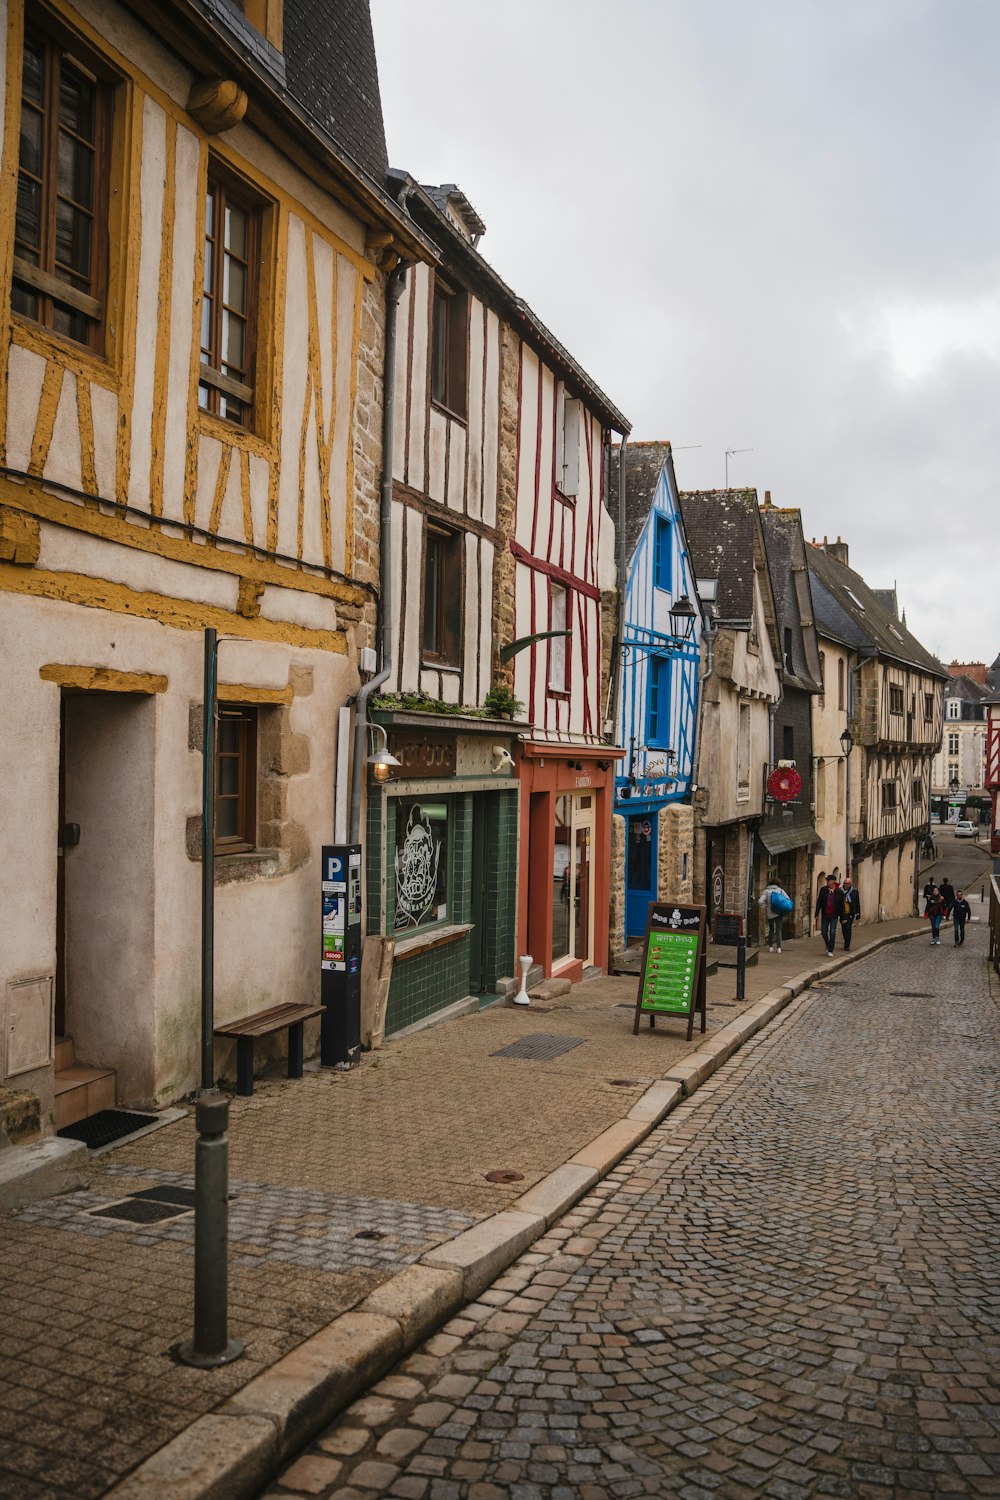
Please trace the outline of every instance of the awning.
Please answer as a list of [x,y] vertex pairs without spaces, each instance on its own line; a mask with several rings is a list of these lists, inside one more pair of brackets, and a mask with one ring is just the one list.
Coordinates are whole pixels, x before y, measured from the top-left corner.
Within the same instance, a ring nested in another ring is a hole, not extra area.
[[820,837],[811,824],[784,824],[776,820],[762,822],[757,831],[757,836],[769,853],[777,855],[797,848],[810,846],[820,842]]

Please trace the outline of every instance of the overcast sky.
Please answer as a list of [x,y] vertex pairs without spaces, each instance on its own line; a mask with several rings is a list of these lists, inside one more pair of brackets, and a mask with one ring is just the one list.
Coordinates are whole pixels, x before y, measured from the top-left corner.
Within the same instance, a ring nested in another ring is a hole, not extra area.
[[753,449],[729,459],[729,480],[802,510],[806,537],[840,534],[850,543],[850,561],[873,587],[897,584],[909,626],[943,660],[993,660],[1000,648],[1000,0],[504,0],[372,0],[390,161],[425,182],[457,181],[488,225],[480,250],[547,323],[633,423],[633,438],[670,438],[682,489],[723,485],[726,449]]

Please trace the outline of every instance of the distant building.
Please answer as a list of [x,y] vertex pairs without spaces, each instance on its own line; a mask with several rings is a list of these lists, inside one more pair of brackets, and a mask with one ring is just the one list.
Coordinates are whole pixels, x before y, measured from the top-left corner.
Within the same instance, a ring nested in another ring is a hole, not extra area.
[[985,822],[991,799],[986,791],[986,750],[990,701],[996,696],[986,684],[987,669],[981,664],[973,664],[967,672],[957,672],[954,664],[949,668],[950,676],[944,685],[944,716],[941,743],[933,761],[932,781],[933,811],[943,819],[953,821],[969,816],[975,821]]

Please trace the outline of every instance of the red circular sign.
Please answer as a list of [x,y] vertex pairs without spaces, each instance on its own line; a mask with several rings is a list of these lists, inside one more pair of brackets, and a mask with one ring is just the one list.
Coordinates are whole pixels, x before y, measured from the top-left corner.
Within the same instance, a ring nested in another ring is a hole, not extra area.
[[786,768],[775,769],[768,778],[767,786],[769,794],[777,801],[786,802],[793,800],[802,790],[802,778],[794,768]]

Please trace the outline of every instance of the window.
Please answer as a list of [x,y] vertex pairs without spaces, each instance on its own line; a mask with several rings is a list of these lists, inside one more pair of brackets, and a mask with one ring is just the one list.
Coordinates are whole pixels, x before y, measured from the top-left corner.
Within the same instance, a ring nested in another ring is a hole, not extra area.
[[959,767],[957,761],[951,761],[948,765],[948,782],[950,787],[952,782],[959,782]]
[[881,805],[883,811],[895,811],[898,806],[898,782],[894,780],[886,780],[881,783]]
[[825,653],[821,650],[818,654],[819,658],[819,669],[820,695],[821,703],[825,690]]
[[790,674],[794,674],[793,651],[793,633],[790,627],[785,627],[783,631],[783,650],[785,671]]
[[845,760],[837,760],[836,812],[837,817],[844,815],[845,810],[846,766]]
[[748,801],[750,794],[751,711],[749,703],[740,703],[739,711],[737,747],[737,801]]
[[951,756],[957,756],[959,752],[959,734],[956,730],[948,733],[948,754]]
[[[552,691],[567,692],[569,685],[568,677],[569,655],[566,635],[550,637],[548,655],[548,686]],[[566,586],[550,581],[549,592],[549,630],[564,631],[568,625],[568,592]]]
[[202,408],[246,428],[252,427],[255,389],[256,331],[262,209],[227,180],[209,175],[205,211],[205,264],[202,308],[199,404]]
[[582,403],[577,399],[568,396],[564,385],[560,383],[557,387],[554,454],[555,486],[558,493],[567,498],[573,498],[579,494],[580,468],[580,450],[582,435]]
[[961,718],[961,701],[958,699],[949,699],[947,705],[947,716],[949,720],[957,720]]
[[219,855],[252,851],[256,844],[257,757],[257,712],[254,707],[220,705],[217,738],[216,817],[216,851]]
[[106,186],[111,90],[89,66],[63,49],[56,41],[28,28],[24,41],[20,141],[11,304],[14,312],[80,344],[97,349],[103,325],[106,265]]
[[934,717],[934,695],[930,693],[924,693],[924,718],[925,722],[932,722]]
[[913,802],[914,806],[918,806],[922,804],[924,799],[924,787],[922,779],[916,778],[913,782]]
[[670,720],[669,683],[670,657],[650,655],[649,660],[649,674],[647,728],[646,744],[652,748],[669,748]]
[[655,588],[669,591],[672,587],[672,540],[670,518],[659,514],[655,516],[654,537],[653,580]]
[[432,314],[431,365],[431,399],[462,420],[467,417],[468,309],[468,298],[465,292],[455,291],[435,277]]
[[794,727],[787,724],[783,726],[782,735],[782,755],[785,760],[793,760],[795,755],[794,746]]
[[837,667],[838,693],[838,709],[842,711],[845,707],[845,663],[843,658],[838,658]]
[[394,924],[397,933],[448,920],[448,856],[451,801],[446,799],[420,801],[400,800],[396,802],[395,894],[396,904]]
[[904,696],[903,687],[896,685],[889,685],[889,710],[891,715],[902,715],[904,711]]
[[460,662],[462,606],[462,535],[427,524],[425,535],[423,624],[423,655],[426,661],[457,667]]

